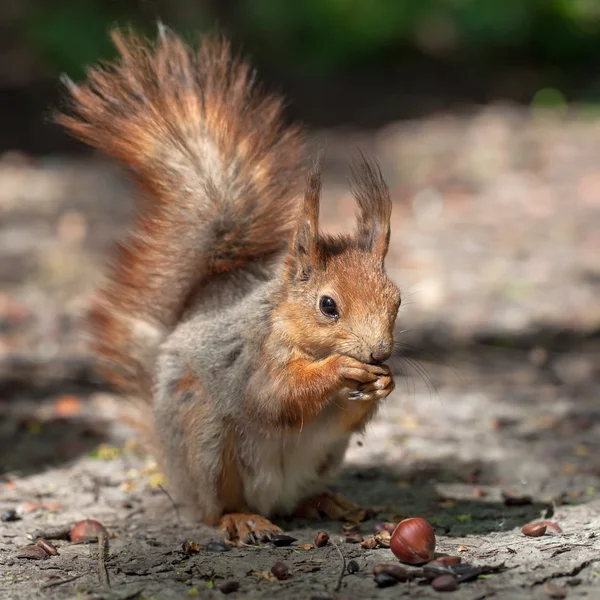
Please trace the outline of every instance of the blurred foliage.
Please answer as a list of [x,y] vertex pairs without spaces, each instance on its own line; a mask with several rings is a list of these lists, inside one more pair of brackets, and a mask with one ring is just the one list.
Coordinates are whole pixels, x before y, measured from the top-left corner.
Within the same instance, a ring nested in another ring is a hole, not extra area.
[[158,18],[182,32],[202,31],[216,22],[242,42],[245,48],[266,64],[296,72],[316,72],[324,75],[362,67],[371,69],[388,66],[415,56],[432,56],[438,60],[466,60],[476,62],[525,58],[536,63],[564,68],[590,60],[600,49],[600,0],[33,0],[23,25],[30,44],[53,70],[65,71],[75,77],[81,75],[84,66],[100,58],[110,57],[112,49],[106,33],[110,26],[131,24],[149,32]]

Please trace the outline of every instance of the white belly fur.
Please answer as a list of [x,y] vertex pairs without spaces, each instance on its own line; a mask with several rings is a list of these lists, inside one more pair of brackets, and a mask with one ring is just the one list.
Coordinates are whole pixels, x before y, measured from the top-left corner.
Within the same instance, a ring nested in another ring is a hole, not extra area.
[[347,433],[337,432],[332,418],[318,420],[306,426],[300,431],[287,432],[261,438],[255,437],[244,449],[245,459],[252,465],[252,469],[245,470],[243,477],[246,500],[251,511],[267,516],[275,514],[291,514],[301,500],[324,490],[327,485],[331,470],[320,477],[317,471],[330,456],[334,456],[333,466],[337,468],[342,462],[350,437]]

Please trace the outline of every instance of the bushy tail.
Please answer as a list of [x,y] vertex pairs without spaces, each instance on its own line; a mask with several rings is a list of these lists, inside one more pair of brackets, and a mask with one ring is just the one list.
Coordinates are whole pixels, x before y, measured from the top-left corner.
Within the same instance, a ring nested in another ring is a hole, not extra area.
[[232,56],[228,42],[215,36],[204,38],[196,51],[185,44],[176,35],[161,27],[156,45],[132,34],[111,33],[120,55],[115,63],[92,68],[83,86],[67,81],[71,109],[55,118],[76,137],[121,161],[131,170],[139,191],[138,214],[128,241],[119,247],[107,284],[100,292],[92,314],[95,347],[106,373],[124,392],[147,395],[150,386],[148,366],[165,334],[176,324],[191,293],[208,278],[278,252],[286,242],[294,219],[295,193],[302,177],[303,142],[298,128],[284,126],[281,99],[257,91],[254,74],[246,63]]

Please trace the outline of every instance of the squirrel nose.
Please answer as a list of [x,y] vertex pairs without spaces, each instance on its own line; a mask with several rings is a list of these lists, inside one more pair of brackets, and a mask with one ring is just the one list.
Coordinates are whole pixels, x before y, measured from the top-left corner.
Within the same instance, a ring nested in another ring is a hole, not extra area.
[[391,345],[384,342],[380,342],[376,348],[371,352],[371,358],[372,362],[378,362],[382,363],[389,359],[392,354],[392,350]]

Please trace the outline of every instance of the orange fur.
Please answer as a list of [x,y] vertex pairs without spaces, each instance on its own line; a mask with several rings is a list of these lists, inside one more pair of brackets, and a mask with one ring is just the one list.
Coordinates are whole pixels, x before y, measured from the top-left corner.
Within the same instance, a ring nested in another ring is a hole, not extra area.
[[[143,38],[114,31],[111,35],[121,57],[113,64],[90,68],[86,83],[80,86],[67,82],[70,98],[70,111],[56,116],[56,121],[80,139],[127,165],[138,187],[139,211],[128,240],[118,248],[107,285],[100,292],[90,317],[94,348],[111,380],[125,391],[149,397],[149,385],[138,385],[146,379],[159,342],[178,321],[192,294],[207,278],[281,251],[294,225],[295,190],[301,176],[303,144],[298,128],[283,125],[281,98],[258,91],[251,68],[231,52],[228,42],[215,36],[204,37],[196,51],[167,30],[162,29],[155,45]],[[239,196],[232,196],[229,190],[239,190]]]

